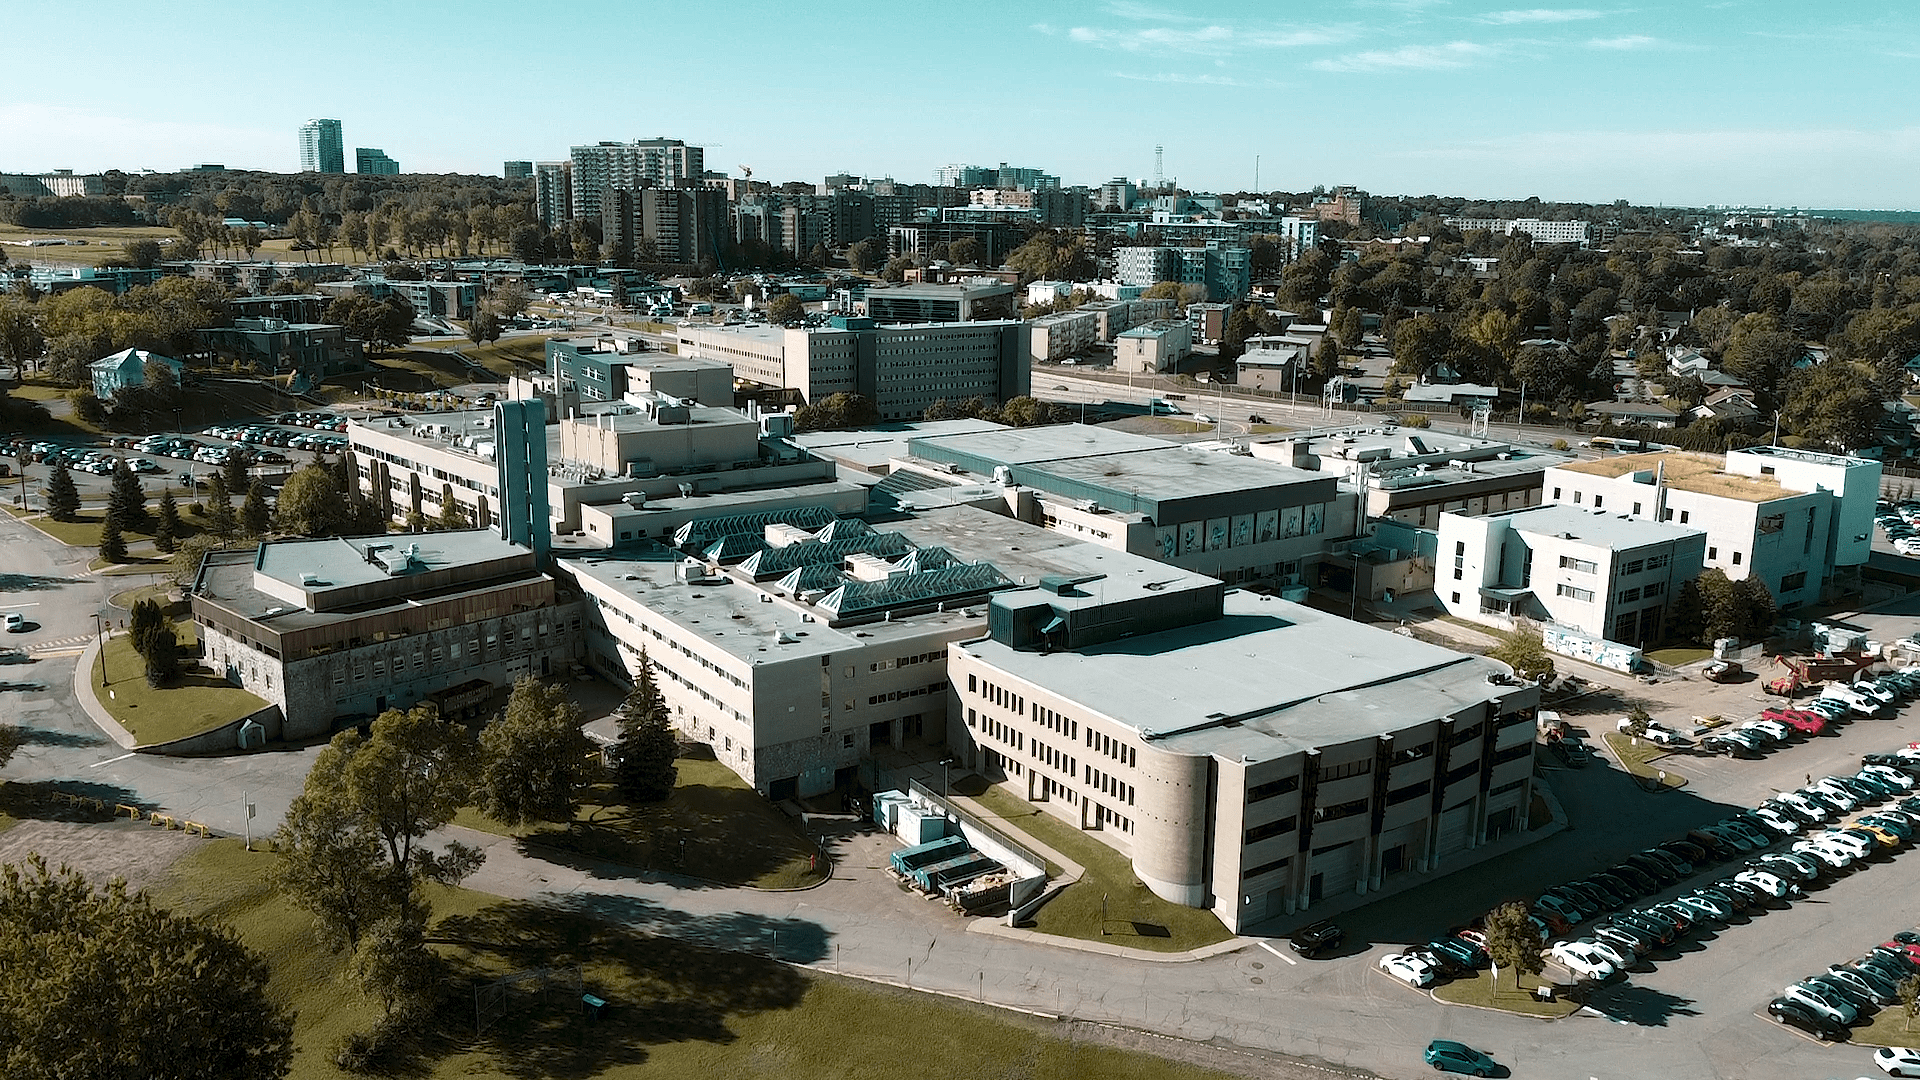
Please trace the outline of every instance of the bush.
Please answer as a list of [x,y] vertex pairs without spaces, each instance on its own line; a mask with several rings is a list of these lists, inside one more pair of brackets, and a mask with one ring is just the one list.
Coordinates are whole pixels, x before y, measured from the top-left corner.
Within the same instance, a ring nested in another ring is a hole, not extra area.
[[1402,421],[1403,426],[1420,429],[1425,429],[1431,427],[1431,419],[1424,413],[1413,413],[1405,416]]
[[196,501],[190,504],[189,508],[189,514],[195,517],[204,517],[206,510],[204,503]]
[[1564,451],[1569,449],[1569,443],[1564,439],[1555,439],[1551,446],[1552,449],[1558,451]]

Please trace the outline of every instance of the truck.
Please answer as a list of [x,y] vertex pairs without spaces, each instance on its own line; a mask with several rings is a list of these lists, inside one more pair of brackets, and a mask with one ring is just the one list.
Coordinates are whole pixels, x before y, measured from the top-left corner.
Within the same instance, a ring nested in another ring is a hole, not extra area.
[[1808,690],[1833,680],[1848,684],[1861,671],[1878,662],[1878,657],[1862,653],[1807,656],[1777,656],[1773,658],[1775,664],[1786,669],[1788,674],[1767,681],[1763,688],[1767,693],[1790,698],[1802,690]]

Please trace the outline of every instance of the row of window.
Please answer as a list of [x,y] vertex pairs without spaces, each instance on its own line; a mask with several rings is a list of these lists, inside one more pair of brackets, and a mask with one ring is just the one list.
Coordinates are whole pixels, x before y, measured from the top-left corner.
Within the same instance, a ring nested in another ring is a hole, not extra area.
[[1090,727],[1086,735],[1086,745],[1094,750],[1131,768],[1137,766],[1136,749]]
[[1094,768],[1089,764],[1084,767],[1084,780],[1090,786],[1115,799],[1128,805],[1133,805],[1135,796],[1135,789],[1130,785],[1109,774]]
[[969,673],[968,678],[968,692],[979,694],[992,704],[1021,716],[1025,716],[1025,702],[1024,697],[998,685],[978,680],[975,674]]
[[[944,649],[924,653],[873,662],[868,665],[870,673],[894,669],[915,664],[936,662],[946,655]],[[853,672],[849,668],[848,676],[852,678]]]
[[1653,598],[1663,595],[1666,589],[1666,582],[1651,582],[1641,587],[1632,587],[1622,590],[1618,596],[1618,603],[1630,603],[1644,598]]
[[1077,740],[1079,733],[1078,723],[1054,710],[1036,704],[1033,713],[1035,721],[1049,730],[1066,737],[1070,740]]
[[976,727],[984,734],[1018,751],[1024,748],[1024,734],[1016,728],[984,714],[978,714],[970,707],[967,711],[967,722],[970,727]]
[[870,696],[867,703],[871,706],[887,702],[928,695],[934,695],[942,693],[945,687],[945,683],[933,683],[925,686],[899,690]]
[[[691,650],[676,639],[668,637],[653,625],[639,621],[631,611],[596,596],[595,601],[604,613],[613,614],[664,644],[672,651],[680,653],[707,670],[737,687],[745,689],[748,685],[745,679]],[[628,646],[629,650],[637,654],[638,650]]]
[[1370,773],[1373,766],[1373,758],[1363,758],[1358,760],[1326,767],[1319,774],[1320,782],[1327,782]]
[[1076,774],[1078,763],[1074,758],[1051,746],[1036,739],[1032,745],[1032,754],[1035,759],[1051,768],[1070,776]]

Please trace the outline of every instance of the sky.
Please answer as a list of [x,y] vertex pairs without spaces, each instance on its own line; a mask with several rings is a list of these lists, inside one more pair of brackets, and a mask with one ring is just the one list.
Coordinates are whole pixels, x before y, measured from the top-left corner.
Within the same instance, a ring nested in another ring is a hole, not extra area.
[[297,169],[297,127],[312,116],[341,119],[350,167],[355,146],[384,148],[408,172],[498,173],[505,159],[564,159],[571,144],[667,136],[707,147],[707,168],[780,181],[844,172],[925,183],[947,162],[1044,168],[1070,185],[1154,176],[1156,146],[1164,146],[1164,173],[1192,191],[1255,190],[1289,191],[1348,183],[1373,193],[1654,204],[1920,209],[1920,117],[1911,108],[1920,79],[1920,5],[1906,0],[1572,0],[1576,6],[1524,7],[1480,0],[1254,0],[1202,3],[969,0],[965,3],[821,5],[767,2],[324,0],[298,6],[205,0],[97,0],[84,6],[9,4],[9,76],[0,92],[0,171],[177,169],[204,162],[280,171]]

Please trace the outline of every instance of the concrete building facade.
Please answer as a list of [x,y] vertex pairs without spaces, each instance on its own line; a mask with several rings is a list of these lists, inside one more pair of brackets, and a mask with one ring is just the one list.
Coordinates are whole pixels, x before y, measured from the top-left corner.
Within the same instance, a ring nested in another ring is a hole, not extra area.
[[1192,326],[1186,321],[1161,320],[1142,324],[1117,334],[1114,339],[1115,347],[1114,370],[1128,372],[1153,373],[1175,371],[1192,352]]
[[300,171],[341,174],[345,172],[344,147],[340,120],[335,119],[313,119],[300,126],[299,133]]

